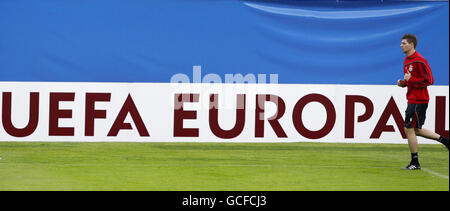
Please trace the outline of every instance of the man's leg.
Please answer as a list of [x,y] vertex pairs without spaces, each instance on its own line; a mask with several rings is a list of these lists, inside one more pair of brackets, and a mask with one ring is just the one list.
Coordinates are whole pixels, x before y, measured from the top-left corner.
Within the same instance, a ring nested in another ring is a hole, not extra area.
[[419,136],[429,139],[435,140],[441,143],[446,146],[447,149],[449,149],[449,139],[445,137],[441,136],[438,134],[432,131],[427,129],[423,129],[415,128],[415,133],[418,137]]
[[411,153],[411,159],[410,164],[406,167],[403,169],[408,170],[416,170],[420,169],[420,166],[418,158],[418,143],[416,134],[414,128],[409,128],[405,127],[405,131],[408,141],[409,148]]
[[437,140],[435,141],[439,140],[440,137],[441,136],[432,131],[427,129],[423,129],[415,128],[415,134],[418,136],[420,136],[428,139]]
[[418,143],[416,133],[414,128],[406,128],[405,126],[405,132],[408,140],[409,148],[411,153],[417,153],[418,151]]
[[408,141],[409,148],[411,153],[411,160],[410,164],[406,167],[403,169],[408,170],[415,170],[420,169],[420,165],[418,159],[418,143],[415,129],[413,128],[417,128],[418,119],[416,113],[416,108],[417,104],[408,104],[407,110],[406,110],[404,126],[405,126],[404,130],[406,134]]

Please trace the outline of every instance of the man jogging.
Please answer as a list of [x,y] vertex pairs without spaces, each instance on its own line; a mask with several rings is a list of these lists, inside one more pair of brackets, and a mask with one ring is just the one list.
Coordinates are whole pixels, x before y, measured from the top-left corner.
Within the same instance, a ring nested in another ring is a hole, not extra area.
[[412,34],[406,34],[402,37],[401,46],[402,50],[406,55],[403,71],[404,71],[404,80],[398,80],[397,85],[401,87],[407,87],[407,93],[406,95],[408,103],[406,111],[404,125],[411,155],[411,161],[409,165],[403,169],[408,170],[416,170],[420,169],[420,164],[418,158],[418,145],[417,136],[420,136],[429,139],[435,140],[445,145],[448,150],[449,139],[441,136],[430,130],[421,128],[425,121],[426,115],[426,110],[428,106],[429,98],[427,87],[428,86],[433,84],[433,75],[426,59],[415,50],[418,42],[416,36]]

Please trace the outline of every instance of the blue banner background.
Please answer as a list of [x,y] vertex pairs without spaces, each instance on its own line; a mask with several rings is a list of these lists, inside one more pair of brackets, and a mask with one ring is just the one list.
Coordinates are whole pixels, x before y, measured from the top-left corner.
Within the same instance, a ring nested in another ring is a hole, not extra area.
[[214,73],[219,75],[230,74],[278,74],[278,83],[313,84],[395,84],[403,75],[402,68],[404,57],[400,47],[401,36],[406,33],[416,34],[419,40],[417,50],[429,61],[437,85],[449,85],[449,10],[448,1],[297,1],[292,0],[278,1],[246,0],[132,0],[75,0],[70,1],[50,0],[31,1],[19,0],[0,0],[0,81],[53,81],[88,82],[169,82],[173,75],[180,73],[192,76],[192,66],[202,65],[202,74]]

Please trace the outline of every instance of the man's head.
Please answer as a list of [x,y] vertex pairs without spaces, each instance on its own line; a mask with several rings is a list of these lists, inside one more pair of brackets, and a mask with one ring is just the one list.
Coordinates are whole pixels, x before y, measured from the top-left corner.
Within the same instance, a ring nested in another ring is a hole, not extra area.
[[402,36],[401,46],[402,50],[405,54],[410,55],[415,52],[415,49],[417,45],[418,41],[416,36],[412,34],[406,34]]

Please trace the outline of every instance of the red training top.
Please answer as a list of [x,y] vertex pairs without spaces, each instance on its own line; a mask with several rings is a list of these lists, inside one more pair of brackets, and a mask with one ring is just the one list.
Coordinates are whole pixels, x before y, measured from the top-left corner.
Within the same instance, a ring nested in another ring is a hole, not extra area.
[[409,80],[404,82],[408,88],[406,97],[408,101],[408,104],[427,104],[429,101],[429,96],[427,86],[432,85],[434,81],[431,69],[426,59],[416,51],[415,53],[410,56],[406,57],[404,63],[404,73],[410,72],[411,76]]

